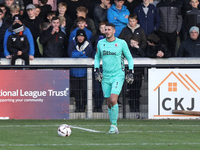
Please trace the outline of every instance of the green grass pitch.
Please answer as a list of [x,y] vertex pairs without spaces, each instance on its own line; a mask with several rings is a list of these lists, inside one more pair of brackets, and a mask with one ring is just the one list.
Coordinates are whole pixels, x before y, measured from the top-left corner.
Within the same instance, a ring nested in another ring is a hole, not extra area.
[[[140,120],[122,119],[118,120],[119,134],[110,135],[106,134],[108,132],[110,125],[109,119],[101,119],[97,120],[0,120],[0,150],[68,150],[124,150],[190,150],[200,150],[200,120]],[[72,134],[68,137],[60,137],[57,133],[58,126],[62,124],[66,124],[70,125],[72,130]]]

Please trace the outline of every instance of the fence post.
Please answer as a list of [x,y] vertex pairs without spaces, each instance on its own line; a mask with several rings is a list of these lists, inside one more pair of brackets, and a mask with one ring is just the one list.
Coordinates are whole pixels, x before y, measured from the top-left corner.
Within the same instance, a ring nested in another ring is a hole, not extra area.
[[87,119],[92,119],[93,118],[92,107],[92,68],[87,68]]

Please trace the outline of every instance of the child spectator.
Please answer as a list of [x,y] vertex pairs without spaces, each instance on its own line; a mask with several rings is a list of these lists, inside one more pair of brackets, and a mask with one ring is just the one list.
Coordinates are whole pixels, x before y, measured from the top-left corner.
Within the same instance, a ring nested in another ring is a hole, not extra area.
[[22,24],[16,23],[13,26],[13,34],[8,37],[7,46],[7,48],[11,55],[11,65],[15,65],[15,62],[17,58],[21,58],[25,60],[25,65],[29,65],[29,48],[30,46],[26,35],[23,34],[23,32],[24,28]]
[[175,1],[167,0],[161,0],[157,5],[161,21],[161,23],[157,33],[162,43],[165,44],[170,51],[171,52],[171,56],[174,57],[175,55],[175,50],[177,38],[177,36],[179,33],[181,29],[182,23],[182,18],[179,4]]
[[[34,4],[35,8],[35,15],[36,17],[40,16],[41,11],[41,8],[39,4]],[[40,17],[40,18],[41,18],[42,17]]]
[[154,31],[158,30],[158,29],[160,25],[160,17],[157,9],[154,5],[149,3],[149,0],[143,0],[143,3],[141,4],[137,7],[136,8],[134,12],[134,14],[136,14],[138,18],[138,22],[143,29],[144,29],[146,36],[151,33],[154,33]]
[[19,6],[20,8],[20,15],[23,15],[24,10],[25,6],[24,8],[24,4],[23,0],[14,0],[14,3],[12,4],[15,4]]
[[94,21],[96,30],[97,32],[99,28],[99,23],[104,22],[108,21],[107,20],[107,10],[111,7],[110,0],[101,0],[101,4],[97,4],[94,9],[94,15],[93,13],[94,17]]
[[126,27],[128,23],[128,17],[130,13],[126,6],[123,5],[125,1],[126,0],[114,0],[115,4],[112,5],[108,10],[107,16],[108,22],[114,24],[115,26],[116,31],[115,33],[115,37],[118,37],[124,27]]
[[147,36],[147,40],[148,44],[146,52],[146,56],[152,58],[167,58],[171,56],[171,53],[170,52],[165,45],[161,44],[160,41],[159,37],[155,34],[150,34]]
[[[134,68],[134,80],[133,84],[128,84],[129,92],[129,100],[130,112],[140,112],[140,106],[139,108],[140,102],[140,92],[142,84],[143,70],[142,68]],[[130,42],[129,49],[133,58],[140,57],[145,57],[145,53],[143,49],[139,46],[139,39],[138,41],[137,37],[134,36],[130,38]]]
[[50,24],[52,20],[52,18],[56,16],[56,13],[53,11],[51,11],[47,13],[47,19]]
[[[13,25],[17,23],[20,23],[18,24],[22,25],[22,21],[20,20],[22,20],[20,15],[15,15],[13,18],[13,22],[11,26],[6,30],[4,37],[4,44],[3,42],[4,48],[4,55],[7,59],[11,58],[11,56],[9,52],[8,53],[7,45],[8,37],[13,34]],[[34,58],[34,54],[35,50],[34,47],[34,43],[32,35],[29,29],[23,25],[23,35],[27,35],[25,36],[29,39],[28,40],[30,46],[29,53],[29,60],[33,60]]]
[[69,37],[69,42],[73,40],[76,36],[76,34],[77,30],[81,29],[85,31],[86,35],[88,40],[90,40],[90,39],[92,36],[92,32],[85,27],[86,25],[86,21],[84,17],[81,17],[77,18],[76,22],[77,20],[77,25],[78,27],[72,31]]
[[[76,9],[77,13],[77,18],[80,17],[81,17],[85,18],[86,24],[87,25],[85,25],[87,29],[89,29],[92,33],[94,36],[96,33],[96,29],[95,28],[94,21],[90,18],[86,17],[88,13],[88,9],[85,7],[81,6]],[[73,30],[77,27],[76,20],[75,20],[73,25],[71,29],[72,30]]]
[[60,27],[62,32],[66,34],[65,29],[66,31],[66,18],[63,16],[58,16],[58,17],[60,20]]
[[5,19],[6,22],[11,25],[13,20],[13,18],[15,15],[19,15],[20,13],[20,7],[18,5],[14,4],[10,6],[10,12],[11,16],[7,17],[7,19]]
[[76,9],[80,6],[82,6],[88,8],[88,2],[85,0],[67,0],[65,1],[68,7],[67,13],[69,14],[72,20],[73,23],[77,18],[76,12],[77,14]]
[[[75,112],[85,112],[85,110],[87,103],[87,69],[85,68],[71,68],[70,71],[70,81],[71,89],[74,90],[75,96],[76,108]],[[80,29],[78,30],[77,30],[75,39],[69,43],[68,52],[68,56],[71,58],[77,59],[78,58],[92,58],[93,54],[93,49],[91,44],[87,39],[87,37],[85,31],[81,29]],[[78,89],[80,90],[77,90]]]
[[4,54],[4,50],[3,45],[4,35],[6,31],[9,27],[9,23],[8,25],[3,19],[3,12],[0,8],[0,58],[4,58],[5,57]]
[[196,25],[200,23],[200,11],[198,7],[199,3],[199,1],[197,0],[191,0],[190,3],[190,4],[192,7],[192,9],[188,11],[187,11],[184,21],[184,25],[186,29],[186,32],[189,33],[189,29],[193,26],[198,26]]
[[66,21],[66,25],[65,32],[68,36],[70,34],[70,30],[72,26],[73,23],[71,18],[68,14],[67,16],[66,10],[67,12],[67,7],[66,3],[62,2],[58,4],[58,14],[59,12],[58,16],[60,16],[65,17]]
[[6,10],[5,13],[4,17],[5,21],[6,19],[11,17],[10,11],[10,7],[14,2],[14,0],[4,0]]
[[27,5],[26,9],[28,16],[27,18],[23,19],[23,22],[25,26],[29,28],[32,34],[34,40],[35,50],[35,57],[41,57],[40,53],[39,52],[38,46],[36,41],[38,36],[39,36],[40,30],[39,25],[40,27],[40,23],[44,22],[43,20],[38,17],[35,16],[35,6],[32,4],[28,4],[30,5]]
[[130,38],[133,36],[137,37],[138,43],[139,41],[139,46],[144,50],[145,50],[147,42],[146,40],[146,36],[144,30],[139,26],[141,25],[137,24],[138,20],[137,19],[137,15],[133,14],[130,14],[128,18],[129,23],[127,25],[121,32],[119,36],[119,38],[123,39],[128,43],[126,44],[130,45]]
[[47,4],[48,0],[38,0],[38,4],[39,4],[41,8],[40,7],[41,11],[39,16],[42,20],[43,18],[44,23],[45,22],[49,21],[47,19],[47,12],[51,11],[52,8],[51,5],[49,5]]

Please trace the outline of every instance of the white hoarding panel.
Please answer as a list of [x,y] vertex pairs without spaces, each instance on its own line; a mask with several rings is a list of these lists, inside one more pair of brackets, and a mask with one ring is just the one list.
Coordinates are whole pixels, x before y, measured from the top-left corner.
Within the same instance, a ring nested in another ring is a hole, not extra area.
[[148,88],[148,102],[149,106],[148,111],[148,118],[151,119],[163,119],[167,118],[178,119],[188,119],[192,118],[193,119],[200,118],[200,116],[190,115],[176,114],[172,114],[172,110],[198,111],[200,111],[200,69],[149,69],[148,72],[149,75],[148,78],[149,83]]

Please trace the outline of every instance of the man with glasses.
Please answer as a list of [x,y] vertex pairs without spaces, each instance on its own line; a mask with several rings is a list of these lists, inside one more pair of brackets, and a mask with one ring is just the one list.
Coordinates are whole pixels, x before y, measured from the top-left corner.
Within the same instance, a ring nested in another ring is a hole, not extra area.
[[189,33],[190,37],[181,43],[181,44],[178,51],[178,55],[176,56],[181,57],[200,57],[200,47],[199,32],[199,28],[195,26],[194,26],[190,28]]

